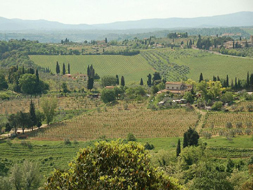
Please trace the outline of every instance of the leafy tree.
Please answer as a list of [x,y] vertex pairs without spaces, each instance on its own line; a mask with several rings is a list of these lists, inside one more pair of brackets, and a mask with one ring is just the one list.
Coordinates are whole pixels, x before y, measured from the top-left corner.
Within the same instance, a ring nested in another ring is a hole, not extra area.
[[0,90],[7,89],[8,87],[7,81],[5,80],[5,76],[2,74],[0,74]]
[[198,144],[199,135],[195,130],[190,127],[184,134],[183,144],[183,148],[187,147],[188,146],[197,146]]
[[8,120],[9,124],[11,127],[12,128],[14,128],[14,132],[16,135],[17,131],[17,130],[20,124],[18,118],[16,114],[12,114],[8,116]]
[[143,79],[141,77],[140,84],[141,85],[143,85]]
[[183,98],[186,99],[187,103],[193,103],[194,101],[194,100],[193,96],[191,92],[185,92]]
[[30,103],[30,108],[29,112],[32,123],[32,131],[33,129],[33,125],[34,127],[37,123],[37,119],[36,116],[34,102],[33,104],[32,99]]
[[23,134],[24,134],[25,127],[29,128],[32,127],[33,123],[33,121],[31,119],[30,113],[25,113],[21,111],[17,113],[17,117],[18,121],[20,124],[22,128]]
[[88,147],[79,152],[78,156],[75,161],[70,164],[70,169],[66,171],[55,170],[52,176],[48,178],[45,189],[47,190],[62,189],[92,189],[96,190],[101,189],[113,189],[117,190],[130,189],[165,189],[169,190],[174,189],[181,189],[182,187],[178,185],[173,178],[170,178],[161,173],[156,171],[156,169],[151,166],[149,157],[143,146],[132,142],[127,144],[124,144],[118,141],[113,141],[111,142],[104,142],[96,143],[94,147]]
[[123,75],[121,78],[121,86],[125,86],[125,80]]
[[134,134],[130,133],[127,135],[127,141],[136,141],[136,136],[135,138]]
[[64,83],[66,82],[62,83],[62,88],[63,94],[64,92],[66,97],[66,93],[69,93],[70,92],[68,88],[66,83]]
[[55,98],[43,98],[41,101],[41,105],[46,121],[47,124],[49,125],[50,122],[53,121],[54,116],[55,114],[55,110],[57,106],[57,99]]
[[106,103],[114,101],[116,99],[115,95],[115,91],[112,89],[103,89],[101,93],[101,98],[104,103]]
[[221,98],[222,102],[228,103],[233,102],[233,93],[228,91],[224,94],[223,94]]
[[23,93],[30,94],[34,94],[36,91],[36,76],[32,74],[25,74],[19,79],[20,87],[21,85],[21,90]]
[[41,128],[42,122],[45,118],[44,114],[38,110],[36,110],[36,118],[37,122],[36,125],[39,129],[40,126]]
[[180,139],[178,139],[178,142],[176,152],[176,156],[178,157],[180,155],[181,151],[181,146]]
[[200,75],[199,82],[203,81],[203,77],[202,72]]
[[220,101],[216,101],[213,105],[211,109],[214,110],[218,110],[216,111],[221,110],[222,106],[222,102]]
[[66,73],[65,63],[63,63],[63,65],[62,74],[65,75]]
[[161,82],[161,77],[159,72],[155,72],[153,75],[153,84],[155,85]]
[[117,83],[117,78],[116,78],[112,76],[103,76],[101,79],[101,83],[102,87],[111,86],[115,86]]
[[13,164],[15,165],[10,169],[10,175],[8,180],[10,184],[10,186],[12,186],[17,190],[23,190],[21,189],[29,190],[36,189],[40,186],[39,185],[41,178],[41,176],[39,172],[39,165],[36,163],[35,163],[25,160],[21,166],[17,164]]

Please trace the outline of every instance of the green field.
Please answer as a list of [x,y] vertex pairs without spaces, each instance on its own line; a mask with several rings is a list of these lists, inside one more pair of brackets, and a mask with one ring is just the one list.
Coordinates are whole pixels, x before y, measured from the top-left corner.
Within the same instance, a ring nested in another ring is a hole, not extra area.
[[100,77],[107,75],[113,75],[111,76],[119,75],[119,77],[124,76],[126,83],[129,84],[132,82],[139,82],[142,77],[144,81],[146,81],[147,75],[154,72],[152,68],[141,55],[130,56],[112,55],[80,55],[78,56],[74,55],[54,56],[38,55],[34,55],[29,57],[38,65],[42,67],[49,67],[53,73],[55,73],[56,67],[56,62],[58,61],[62,71],[62,64],[65,63],[65,64],[70,63],[71,70],[71,74],[80,73],[86,73],[87,66],[92,64],[94,68],[96,73],[98,73]]
[[253,35],[253,28],[242,28],[243,30],[252,35]]

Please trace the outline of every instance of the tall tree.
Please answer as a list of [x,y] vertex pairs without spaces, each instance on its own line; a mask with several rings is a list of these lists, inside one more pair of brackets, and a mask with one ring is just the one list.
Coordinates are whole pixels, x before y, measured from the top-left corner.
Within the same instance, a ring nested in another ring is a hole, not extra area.
[[121,86],[125,86],[125,82],[124,77],[123,75],[121,78]]
[[188,146],[194,146],[198,145],[199,134],[194,130],[194,129],[190,128],[184,133],[183,145],[183,149],[184,148]]
[[62,74],[65,75],[66,74],[65,63],[63,63],[63,65]]
[[226,83],[226,87],[229,87],[229,78],[227,74]]
[[180,139],[178,139],[178,142],[176,152],[176,156],[178,157],[180,155],[181,151],[181,146]]
[[70,74],[70,64],[68,62],[68,74]]
[[49,125],[49,124],[53,119],[55,114],[55,110],[57,106],[57,99],[55,98],[43,98],[41,101],[41,105],[46,121],[47,124]]
[[201,73],[200,75],[199,82],[203,81],[203,74]]
[[117,74],[116,77],[116,84],[119,85],[119,78]]
[[253,85],[253,72],[250,76],[250,87],[252,91]]
[[143,79],[141,77],[140,84],[141,85],[143,85]]
[[247,87],[248,89],[250,85],[250,81],[249,72],[247,72],[247,79],[246,84],[247,82]]
[[150,73],[147,77],[148,77],[147,84],[149,86],[151,86],[152,82],[151,84],[151,77],[152,77]]
[[32,123],[32,131],[33,129],[33,125],[34,127],[37,123],[37,120],[35,111],[35,107],[33,101],[31,100],[30,104],[30,108],[29,112]]
[[95,71],[92,65],[90,67],[89,64],[87,70],[88,80],[87,85],[87,89],[91,91],[92,87],[93,89],[94,81]]
[[36,69],[36,82],[38,86],[39,84],[39,76],[38,69]]
[[214,75],[213,77],[213,81],[216,81],[217,79]]
[[57,60],[56,65],[56,73],[59,74],[60,72],[60,68]]

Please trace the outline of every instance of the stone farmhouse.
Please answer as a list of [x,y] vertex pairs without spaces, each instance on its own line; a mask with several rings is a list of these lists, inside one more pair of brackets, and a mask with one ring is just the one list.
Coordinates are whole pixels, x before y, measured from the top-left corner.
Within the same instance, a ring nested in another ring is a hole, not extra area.
[[182,82],[166,82],[165,87],[165,89],[158,92],[158,94],[161,93],[167,92],[169,91],[170,93],[177,94],[183,94],[188,91],[191,91],[192,89],[192,85],[189,85]]

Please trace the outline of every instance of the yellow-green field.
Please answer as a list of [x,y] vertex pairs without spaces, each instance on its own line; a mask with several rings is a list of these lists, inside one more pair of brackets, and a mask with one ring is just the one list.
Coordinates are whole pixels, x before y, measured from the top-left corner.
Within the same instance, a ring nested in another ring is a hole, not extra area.
[[131,56],[113,55],[64,55],[54,56],[38,55],[34,55],[29,57],[38,65],[44,67],[49,67],[53,73],[55,73],[56,67],[56,62],[58,61],[62,71],[62,65],[63,63],[67,64],[70,63],[71,70],[71,74],[80,73],[86,73],[87,69],[87,66],[92,64],[94,68],[96,73],[98,73],[100,77],[107,75],[113,75],[111,76],[119,75],[119,77],[124,76],[126,84],[130,84],[132,82],[139,82],[142,77],[145,82],[147,80],[147,76],[150,72],[152,74],[154,71],[144,58],[140,55]]
[[126,138],[128,133],[133,133],[138,138],[146,138],[169,137],[178,137],[183,136],[183,133],[190,127],[194,127],[198,119],[198,115],[193,111],[188,112],[184,109],[176,109],[157,111],[152,111],[145,108],[138,108],[132,105],[129,105],[129,110],[124,110],[115,108],[111,109],[107,108],[106,112],[101,109],[101,112],[88,113],[75,118],[70,121],[66,121],[54,124],[47,128],[36,132],[30,135],[36,140],[63,140],[67,138],[73,140],[80,140],[84,141],[96,139],[103,137],[103,136],[110,139],[115,138]]

